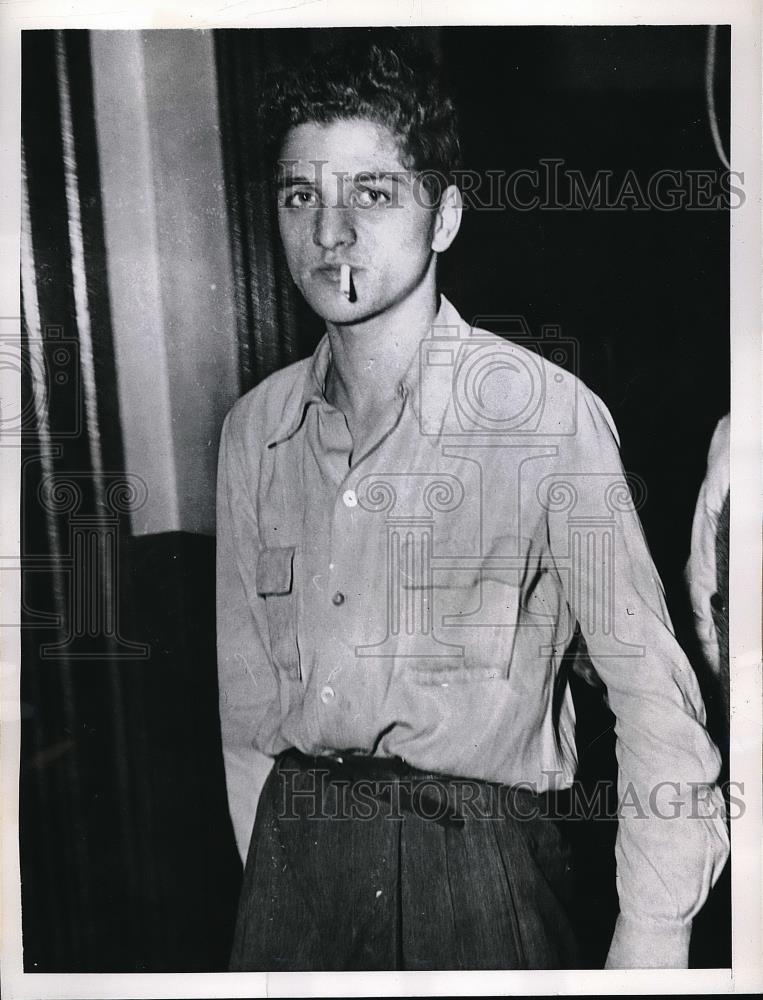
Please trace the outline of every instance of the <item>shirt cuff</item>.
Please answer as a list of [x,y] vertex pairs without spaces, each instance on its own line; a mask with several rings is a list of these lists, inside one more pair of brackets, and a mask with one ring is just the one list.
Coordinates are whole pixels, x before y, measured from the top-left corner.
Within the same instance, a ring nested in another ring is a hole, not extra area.
[[682,923],[675,922],[645,923],[630,919],[620,914],[617,920],[605,967],[611,969],[684,968],[688,968],[688,956],[692,922]]

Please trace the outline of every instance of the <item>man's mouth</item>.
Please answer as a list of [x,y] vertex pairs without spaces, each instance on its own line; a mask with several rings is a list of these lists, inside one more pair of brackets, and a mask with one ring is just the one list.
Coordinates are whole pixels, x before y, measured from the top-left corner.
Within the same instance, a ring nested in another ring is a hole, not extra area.
[[[323,277],[329,280],[340,282],[341,278],[341,268],[346,265],[339,263],[334,264],[323,264],[313,268],[313,273],[317,272]],[[350,267],[353,274],[358,270],[355,265],[347,265],[347,267]]]
[[322,280],[327,281],[338,286],[339,291],[350,302],[356,301],[357,297],[355,286],[355,276],[358,269],[354,266],[347,263],[318,264],[313,270],[313,274],[318,276]]

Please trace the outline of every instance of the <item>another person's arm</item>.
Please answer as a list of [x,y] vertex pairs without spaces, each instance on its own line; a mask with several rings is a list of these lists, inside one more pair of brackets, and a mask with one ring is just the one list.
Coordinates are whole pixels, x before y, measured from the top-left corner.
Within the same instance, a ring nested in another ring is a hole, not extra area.
[[708,455],[707,471],[699,492],[692,527],[690,554],[686,569],[686,577],[694,618],[695,629],[706,661],[717,676],[720,672],[720,654],[718,636],[711,601],[718,587],[716,549],[716,541],[719,519],[729,484],[729,418],[727,414],[715,428]]

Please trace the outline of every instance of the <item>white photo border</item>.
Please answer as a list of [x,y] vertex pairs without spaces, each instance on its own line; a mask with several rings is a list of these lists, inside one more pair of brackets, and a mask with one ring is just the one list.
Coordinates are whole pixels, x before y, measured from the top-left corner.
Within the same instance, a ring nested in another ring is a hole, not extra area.
[[[311,0],[273,5],[267,0],[188,0],[183,4],[71,0],[66,6],[51,0],[2,4],[0,15],[0,255],[0,316],[20,317],[18,268],[20,219],[20,63],[22,29],[119,28],[310,27],[369,25],[618,25],[731,24],[732,168],[744,172],[745,204],[731,212],[731,553],[730,557],[731,777],[744,785],[745,812],[732,825],[732,970],[437,972],[210,974],[35,974],[22,971],[18,799],[20,723],[19,704],[20,630],[7,628],[0,636],[0,751],[3,810],[0,831],[0,970],[4,995],[10,1000],[25,998],[331,996],[523,995],[741,993],[763,991],[761,820],[761,528],[761,6],[757,0],[629,0],[615,4],[599,0],[537,0],[533,2],[402,0]],[[0,505],[0,552],[5,557],[19,557],[19,454],[18,450],[3,446]],[[21,574],[4,571],[0,587],[0,621],[18,620]],[[16,406],[21,392],[16,372],[0,371],[0,398]]]

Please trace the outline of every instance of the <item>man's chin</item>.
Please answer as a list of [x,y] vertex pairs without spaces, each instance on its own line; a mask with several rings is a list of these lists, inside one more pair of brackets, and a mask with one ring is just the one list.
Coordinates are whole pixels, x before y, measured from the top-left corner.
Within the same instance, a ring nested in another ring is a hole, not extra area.
[[347,326],[361,323],[379,314],[384,309],[363,301],[354,301],[333,299],[328,301],[323,297],[306,297],[306,301],[312,310],[325,322],[334,326]]

